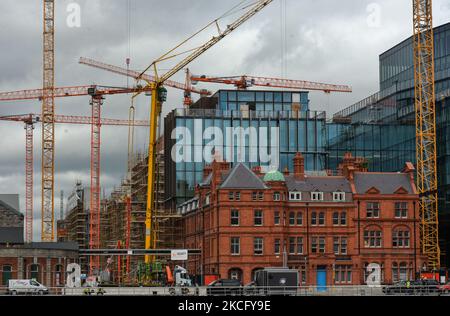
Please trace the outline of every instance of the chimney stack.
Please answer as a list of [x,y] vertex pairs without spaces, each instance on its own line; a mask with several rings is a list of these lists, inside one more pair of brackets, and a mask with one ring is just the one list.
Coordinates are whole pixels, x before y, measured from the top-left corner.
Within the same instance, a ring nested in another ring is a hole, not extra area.
[[211,174],[212,170],[212,169],[211,165],[206,165],[203,170],[203,178],[205,179]]
[[262,174],[262,170],[260,166],[256,166],[252,168],[253,173],[258,176],[261,176]]
[[305,179],[304,160],[304,158],[301,153],[297,153],[294,158],[293,160],[294,166],[294,175],[295,179],[302,181],[306,180]]

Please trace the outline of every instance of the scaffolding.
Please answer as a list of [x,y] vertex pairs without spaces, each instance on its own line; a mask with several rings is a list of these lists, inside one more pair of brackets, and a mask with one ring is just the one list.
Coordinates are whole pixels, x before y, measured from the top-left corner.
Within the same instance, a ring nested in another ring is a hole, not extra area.
[[[129,249],[145,249],[145,229],[147,194],[147,187],[148,157],[147,153],[136,152],[131,159],[131,181],[122,180],[120,185],[113,190],[110,196],[102,201],[102,233],[102,246],[106,248],[116,248],[119,240],[123,246],[127,238],[128,224],[128,218],[130,218],[129,236]],[[181,237],[182,229],[178,222],[179,216],[171,210],[164,207],[165,188],[164,167],[164,152],[163,139],[160,138],[157,148],[155,175],[156,205],[153,217],[154,229],[157,233],[156,248],[161,249],[172,249],[181,248],[183,244]],[[129,266],[126,265],[127,256],[115,258],[116,262],[111,267],[114,282],[135,282],[141,280],[143,275],[160,271],[162,262],[157,257],[157,263],[150,266],[143,266],[145,256],[131,256]],[[127,211],[127,204],[126,200],[127,192],[131,192],[131,217]]]

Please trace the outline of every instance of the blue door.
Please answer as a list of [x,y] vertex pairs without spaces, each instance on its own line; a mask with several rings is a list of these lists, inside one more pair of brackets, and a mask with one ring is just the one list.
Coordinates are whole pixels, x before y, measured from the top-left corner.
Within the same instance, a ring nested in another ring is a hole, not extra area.
[[316,282],[317,286],[317,291],[319,292],[323,292],[327,290],[326,286],[327,282],[327,276],[326,267],[319,267],[321,266],[317,267],[317,278]]

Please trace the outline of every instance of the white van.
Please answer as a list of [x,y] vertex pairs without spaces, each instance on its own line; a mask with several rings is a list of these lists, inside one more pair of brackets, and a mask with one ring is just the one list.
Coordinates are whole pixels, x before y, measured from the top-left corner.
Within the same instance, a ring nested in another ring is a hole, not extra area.
[[47,288],[45,286],[34,280],[26,279],[20,279],[22,280],[15,279],[11,279],[13,280],[9,280],[9,285],[7,291],[7,293],[11,295],[24,294],[37,294],[41,295],[48,294],[49,292]]

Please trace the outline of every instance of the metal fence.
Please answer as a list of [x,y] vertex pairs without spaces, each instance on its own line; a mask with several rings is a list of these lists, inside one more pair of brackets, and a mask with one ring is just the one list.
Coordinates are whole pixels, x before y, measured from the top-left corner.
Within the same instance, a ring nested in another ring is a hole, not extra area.
[[[96,287],[68,288],[62,287],[52,288],[48,288],[49,292],[48,295],[59,296],[89,296],[103,295],[126,296],[276,296],[381,296],[389,295],[396,296],[430,296],[447,295],[449,294],[434,287],[415,286],[407,287],[380,286],[376,287],[362,286],[329,286],[325,287],[309,286],[303,286],[301,287]],[[26,293],[20,291],[15,293],[8,293],[7,287],[0,287],[0,295],[42,295],[48,293],[41,293],[37,290]]]

